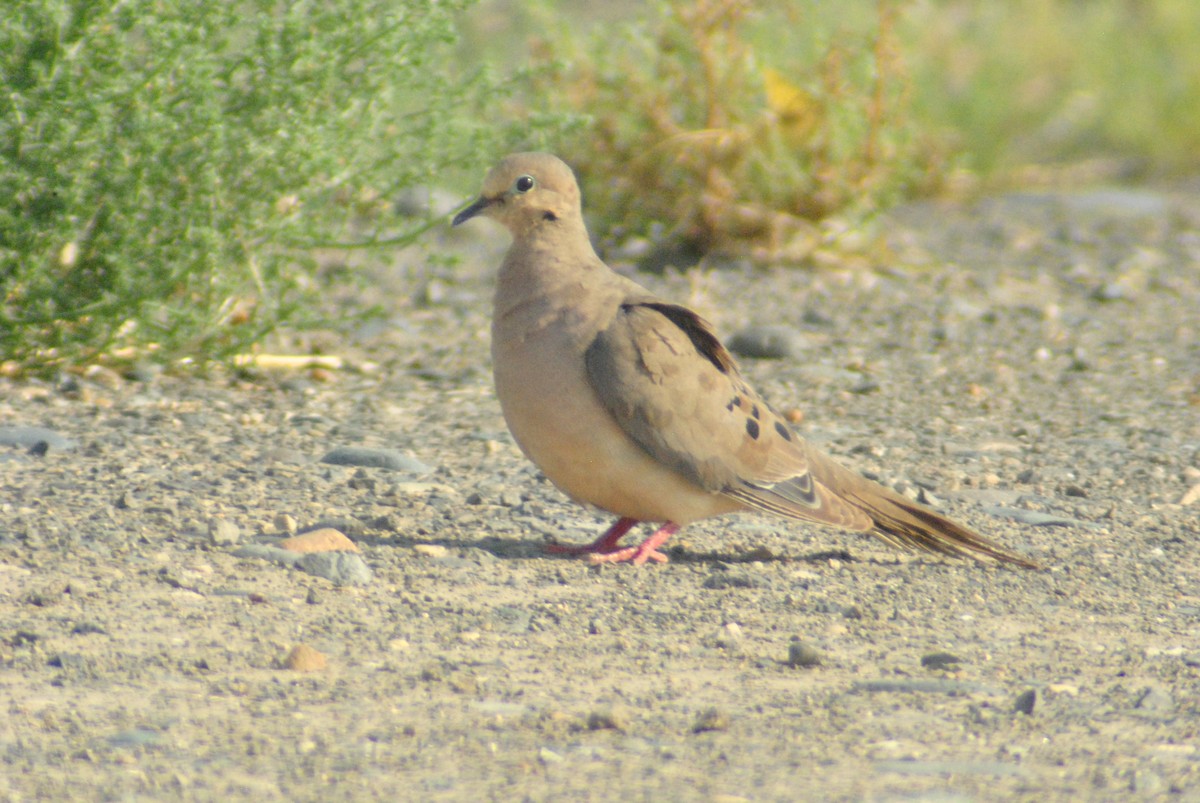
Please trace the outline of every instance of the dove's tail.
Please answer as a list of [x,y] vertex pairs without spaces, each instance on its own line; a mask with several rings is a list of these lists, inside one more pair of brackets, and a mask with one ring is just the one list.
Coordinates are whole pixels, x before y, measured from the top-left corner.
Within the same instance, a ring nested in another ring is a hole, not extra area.
[[966,527],[877,483],[855,476],[853,481],[838,489],[844,498],[864,511],[875,522],[871,534],[893,545],[960,557],[980,558],[985,557],[1031,569],[1042,568],[1037,563],[1007,550]]

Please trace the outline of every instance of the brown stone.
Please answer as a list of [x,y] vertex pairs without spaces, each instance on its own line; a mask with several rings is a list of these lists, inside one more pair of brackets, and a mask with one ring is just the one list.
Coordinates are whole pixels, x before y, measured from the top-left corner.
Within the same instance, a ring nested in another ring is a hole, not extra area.
[[360,552],[359,548],[348,537],[338,530],[331,528],[322,528],[289,538],[279,542],[278,547],[291,551],[301,553],[339,551]]

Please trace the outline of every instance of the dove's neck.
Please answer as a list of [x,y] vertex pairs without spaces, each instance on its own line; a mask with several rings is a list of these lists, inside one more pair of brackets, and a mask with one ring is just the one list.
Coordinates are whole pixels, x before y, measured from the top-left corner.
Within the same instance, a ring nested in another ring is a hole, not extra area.
[[[536,329],[564,316],[574,319],[579,317],[581,308],[603,316],[602,309],[620,304],[616,290],[620,279],[597,257],[581,221],[577,226],[557,226],[519,236],[514,241],[500,269],[495,292],[493,321],[496,326],[523,329]],[[575,321],[585,328],[589,326],[582,321]]]

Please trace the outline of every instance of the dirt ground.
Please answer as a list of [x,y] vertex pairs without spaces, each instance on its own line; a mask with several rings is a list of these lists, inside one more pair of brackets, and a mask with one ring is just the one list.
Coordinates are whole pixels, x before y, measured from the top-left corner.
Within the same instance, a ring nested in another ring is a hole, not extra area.
[[[390,317],[363,326],[354,338],[310,334],[290,345],[345,357],[347,368],[184,380],[147,370],[127,378],[103,371],[53,382],[0,380],[0,495],[0,799],[5,800],[1071,800],[1200,799],[1200,189],[1175,188],[1014,195],[961,205],[914,204],[888,220],[893,269],[756,270],[739,266],[640,279],[661,295],[698,307],[725,337],[763,323],[788,327],[795,352],[784,359],[741,359],[746,375],[778,408],[802,410],[801,432],[849,465],[932,503],[1048,568],[1029,571],[910,555],[863,537],[750,515],[703,522],[672,538],[669,565],[596,567],[542,550],[545,538],[585,542],[605,526],[605,516],[571,504],[524,460],[508,435],[491,389],[488,347],[491,279],[507,237],[487,223],[438,247],[463,256],[455,268],[411,254],[366,269]],[[348,586],[258,556],[246,546],[317,525],[335,526],[357,543],[370,576]],[[392,448],[420,462],[394,469],[322,463],[337,447]],[[325,669],[297,671],[283,659],[299,643],[325,655]],[[331,316],[365,303],[359,292],[330,300]]]

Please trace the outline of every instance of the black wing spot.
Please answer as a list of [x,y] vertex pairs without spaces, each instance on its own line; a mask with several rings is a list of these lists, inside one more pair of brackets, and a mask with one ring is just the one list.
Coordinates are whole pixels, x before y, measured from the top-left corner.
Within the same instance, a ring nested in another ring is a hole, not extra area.
[[642,306],[657,311],[669,320],[686,334],[699,354],[708,360],[721,373],[728,374],[735,369],[732,358],[706,324],[697,314],[686,308],[664,303],[652,302],[624,303],[621,308],[626,312],[636,306]]
[[792,434],[789,428],[781,422],[775,421],[774,426],[779,435],[788,441],[792,441]]
[[757,421],[749,417],[746,421],[746,430],[748,435],[753,439],[758,440],[760,433],[760,429]]
[[760,418],[760,412],[757,404],[753,404],[751,412],[752,419],[759,420]]

